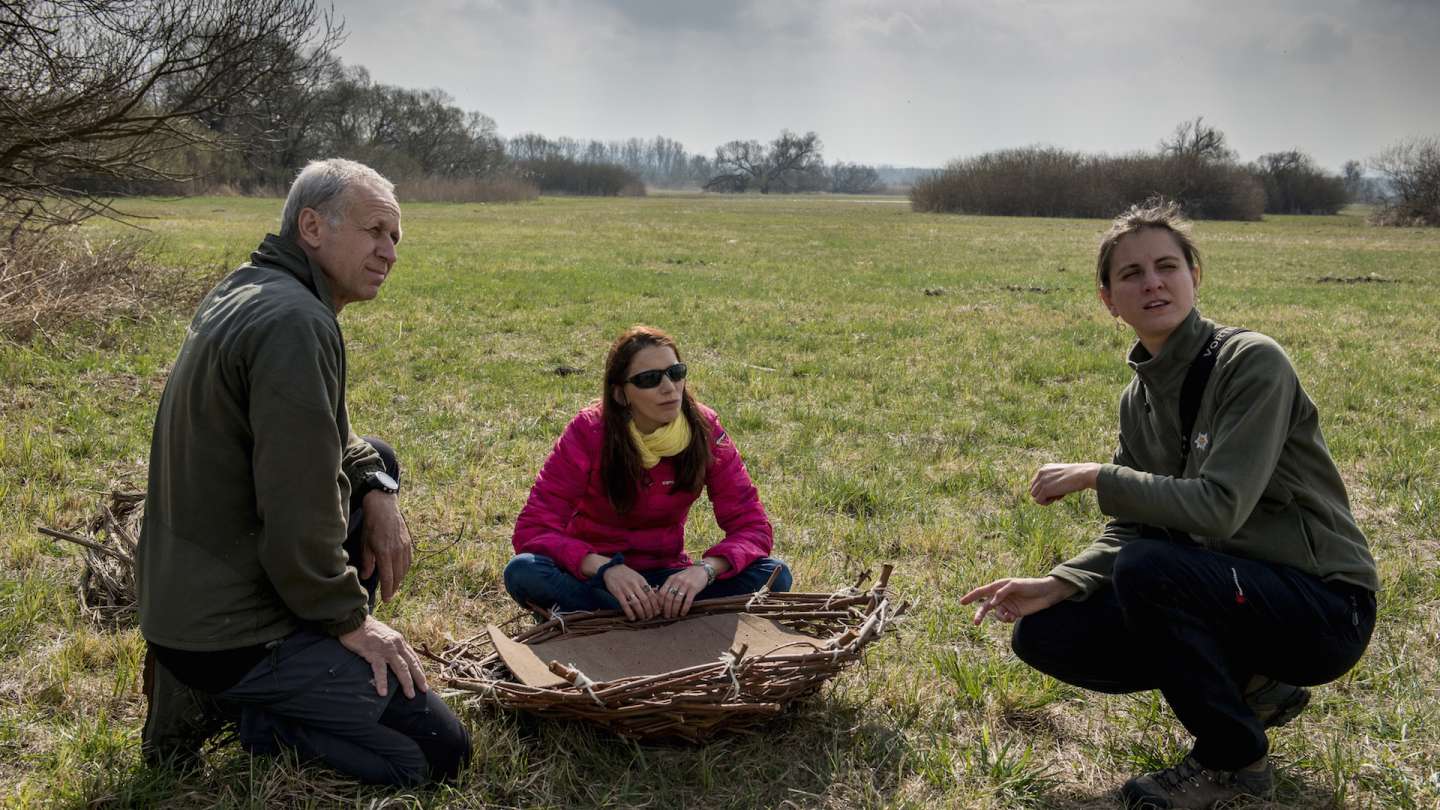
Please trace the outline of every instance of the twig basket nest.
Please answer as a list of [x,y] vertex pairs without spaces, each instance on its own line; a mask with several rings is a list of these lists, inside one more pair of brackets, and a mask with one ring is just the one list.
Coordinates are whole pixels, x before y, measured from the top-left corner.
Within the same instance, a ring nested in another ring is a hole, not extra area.
[[88,620],[102,627],[117,628],[133,625],[137,619],[137,595],[135,583],[135,555],[143,513],[144,493],[115,490],[85,525],[86,536],[40,527],[42,534],[76,544],[84,548],[83,567],[77,587],[78,597],[82,612]]
[[[779,715],[789,702],[817,691],[824,682],[861,659],[865,648],[881,637],[910,606],[896,603],[888,587],[892,566],[886,565],[871,589],[859,590],[869,577],[863,574],[853,586],[834,593],[771,593],[768,585],[757,593],[695,602],[687,618],[628,622],[618,610],[553,614],[548,620],[507,638],[497,626],[430,656],[442,664],[442,677],[451,687],[472,693],[476,702],[548,717],[585,719],[624,736],[642,739],[678,738],[699,742],[722,730],[742,728]],[[656,672],[663,662],[683,660],[686,655],[700,663]]]

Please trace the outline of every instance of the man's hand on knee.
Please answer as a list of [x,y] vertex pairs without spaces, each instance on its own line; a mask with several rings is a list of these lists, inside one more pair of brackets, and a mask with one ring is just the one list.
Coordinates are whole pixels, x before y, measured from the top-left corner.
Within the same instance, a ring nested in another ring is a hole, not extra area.
[[400,512],[395,495],[377,490],[365,494],[363,501],[364,518],[362,544],[362,562],[361,579],[369,579],[378,567],[380,575],[380,596],[384,602],[392,599],[409,569],[412,559],[412,544],[408,528]]
[[418,656],[400,633],[372,616],[367,616],[365,622],[357,629],[338,637],[338,641],[345,647],[358,655],[371,665],[377,694],[384,698],[388,693],[387,667],[394,672],[406,697],[413,698],[417,691],[428,692],[428,686]]

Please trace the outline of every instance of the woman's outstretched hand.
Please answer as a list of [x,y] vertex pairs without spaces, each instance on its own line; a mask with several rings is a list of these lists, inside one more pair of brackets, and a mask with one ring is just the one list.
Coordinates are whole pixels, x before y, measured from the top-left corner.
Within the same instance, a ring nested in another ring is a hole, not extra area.
[[1073,595],[1078,589],[1073,585],[1053,576],[1038,578],[1003,578],[977,588],[962,596],[959,603],[966,605],[979,601],[980,607],[973,620],[974,625],[979,625],[987,614],[993,614],[996,619],[1010,624],[1022,617],[1041,611]]
[[659,614],[662,608],[659,594],[655,593],[641,574],[626,565],[618,564],[606,569],[602,578],[607,590],[619,603],[629,621],[651,618]]
[[1101,467],[1098,463],[1088,462],[1086,463],[1056,463],[1043,465],[1037,471],[1031,481],[1029,490],[1033,499],[1040,505],[1048,505],[1074,492],[1095,488]]

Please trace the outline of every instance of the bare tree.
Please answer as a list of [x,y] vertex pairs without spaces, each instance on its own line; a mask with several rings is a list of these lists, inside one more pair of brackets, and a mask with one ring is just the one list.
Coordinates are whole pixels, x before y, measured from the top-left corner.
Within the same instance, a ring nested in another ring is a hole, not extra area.
[[1265,209],[1266,213],[1291,214],[1335,214],[1344,206],[1347,197],[1344,179],[1321,170],[1309,155],[1296,148],[1284,151],[1263,154],[1250,166],[1251,172],[1261,184],[1266,196]]
[[1366,176],[1364,172],[1364,166],[1360,161],[1351,159],[1345,163],[1342,170],[1343,179],[1348,200],[1357,203],[1375,203],[1379,197],[1377,185],[1374,179]]
[[1198,116],[1192,121],[1185,121],[1176,126],[1170,138],[1162,140],[1160,144],[1161,152],[1172,157],[1193,159],[1199,162],[1227,162],[1235,159],[1235,153],[1229,148],[1225,134],[1216,127],[1204,124],[1204,116]]
[[785,130],[766,147],[755,141],[732,141],[717,148],[713,168],[714,174],[705,184],[705,189],[714,191],[741,192],[753,189],[761,192],[818,190],[824,183],[822,145],[815,132],[799,135]]
[[753,188],[760,189],[764,178],[767,164],[766,149],[757,141],[743,141],[735,140],[717,147],[713,167],[714,175],[703,185],[706,190],[741,193]]
[[836,193],[855,194],[864,194],[873,193],[881,188],[880,175],[874,167],[860,164],[839,162],[830,167],[831,191]]
[[340,36],[340,26],[311,0],[5,0],[0,3],[0,218],[15,234],[25,227],[45,227],[115,212],[104,195],[134,185],[178,180],[185,172],[169,162],[181,148],[221,143],[223,138],[200,122],[207,115],[241,116],[265,83],[287,75],[298,75],[329,56]]
[[508,144],[508,153],[516,160],[542,160],[553,157],[560,157],[560,151],[556,144],[539,133],[527,132],[510,138]]
[[1383,224],[1440,226],[1440,136],[1410,138],[1392,146],[1370,160],[1370,165],[1384,177],[1389,186],[1384,205],[1375,218]]
[[785,191],[817,190],[824,185],[823,171],[824,163],[821,154],[822,144],[814,131],[799,135],[786,130],[770,145],[765,180],[760,189],[764,194],[772,190]]

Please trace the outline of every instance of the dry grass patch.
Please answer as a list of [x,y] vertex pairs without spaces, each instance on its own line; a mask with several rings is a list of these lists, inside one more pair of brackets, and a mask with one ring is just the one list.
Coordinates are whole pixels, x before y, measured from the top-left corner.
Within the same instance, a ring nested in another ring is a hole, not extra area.
[[130,237],[91,241],[72,232],[22,233],[0,245],[0,336],[24,343],[35,334],[68,326],[77,322],[104,323],[119,319],[140,320],[156,312],[192,304],[204,288],[205,279],[163,267],[147,255],[144,238]]

